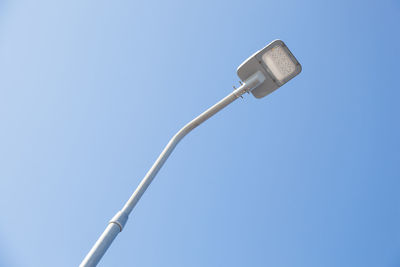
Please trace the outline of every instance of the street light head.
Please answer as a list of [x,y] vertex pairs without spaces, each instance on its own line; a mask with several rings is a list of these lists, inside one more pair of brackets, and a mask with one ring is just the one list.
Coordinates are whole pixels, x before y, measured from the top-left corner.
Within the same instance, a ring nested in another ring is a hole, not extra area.
[[290,80],[301,72],[301,66],[299,63],[287,47],[281,40],[275,40],[262,49],[258,51],[246,60],[238,67],[237,72],[240,79],[245,82],[250,77],[258,71],[261,71],[265,77],[265,81],[251,91],[256,98],[262,98],[275,90]]

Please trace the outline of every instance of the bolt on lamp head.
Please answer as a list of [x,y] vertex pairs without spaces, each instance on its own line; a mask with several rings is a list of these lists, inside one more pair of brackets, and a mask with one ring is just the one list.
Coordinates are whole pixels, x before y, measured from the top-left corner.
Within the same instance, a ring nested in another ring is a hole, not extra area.
[[262,49],[258,51],[247,59],[238,67],[237,72],[240,79],[244,82],[251,76],[259,71],[265,76],[265,81],[251,91],[256,98],[262,98],[275,90],[290,80],[301,72],[302,67],[287,47],[282,40],[275,40]]

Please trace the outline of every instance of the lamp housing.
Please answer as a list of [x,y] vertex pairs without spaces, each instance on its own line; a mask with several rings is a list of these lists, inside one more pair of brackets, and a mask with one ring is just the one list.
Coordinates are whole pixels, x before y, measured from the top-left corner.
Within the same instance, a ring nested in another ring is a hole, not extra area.
[[301,72],[302,68],[300,64],[282,40],[275,40],[255,53],[243,62],[237,69],[237,73],[240,79],[244,82],[251,76],[260,70],[265,77],[265,81],[250,92],[257,98],[261,98],[269,94],[290,80]]

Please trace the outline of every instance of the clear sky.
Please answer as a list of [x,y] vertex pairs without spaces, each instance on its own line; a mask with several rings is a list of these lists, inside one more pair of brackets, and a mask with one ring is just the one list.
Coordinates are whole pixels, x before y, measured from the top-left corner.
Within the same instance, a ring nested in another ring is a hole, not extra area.
[[235,102],[186,137],[173,153],[133,212],[124,231],[119,235],[99,266],[177,266],[370,267],[400,266],[400,104],[399,68],[400,54],[400,2],[396,0],[280,1],[78,1],[2,1],[0,5],[0,266],[15,267],[77,267],[114,214],[121,208],[168,141],[184,124],[232,91],[232,85],[238,85],[237,66],[250,55],[276,38],[285,41],[304,68],[300,75],[266,98],[256,99],[249,95]]

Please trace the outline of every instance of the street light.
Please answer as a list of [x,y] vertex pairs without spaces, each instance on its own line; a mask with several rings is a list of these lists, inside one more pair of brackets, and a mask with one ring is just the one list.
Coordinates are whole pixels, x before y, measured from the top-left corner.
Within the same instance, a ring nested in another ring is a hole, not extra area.
[[209,118],[241,96],[245,93],[251,92],[257,98],[261,98],[275,90],[287,82],[301,72],[301,66],[286,46],[281,40],[275,40],[251,56],[240,65],[237,70],[237,74],[243,82],[241,86],[232,92],[220,101],[201,114],[182,128],[169,142],[155,162],[125,205],[110,221],[107,227],[82,262],[79,267],[91,267],[96,266],[111,244],[116,237],[123,229],[131,212],[158,172],[181,139],[191,131]]

